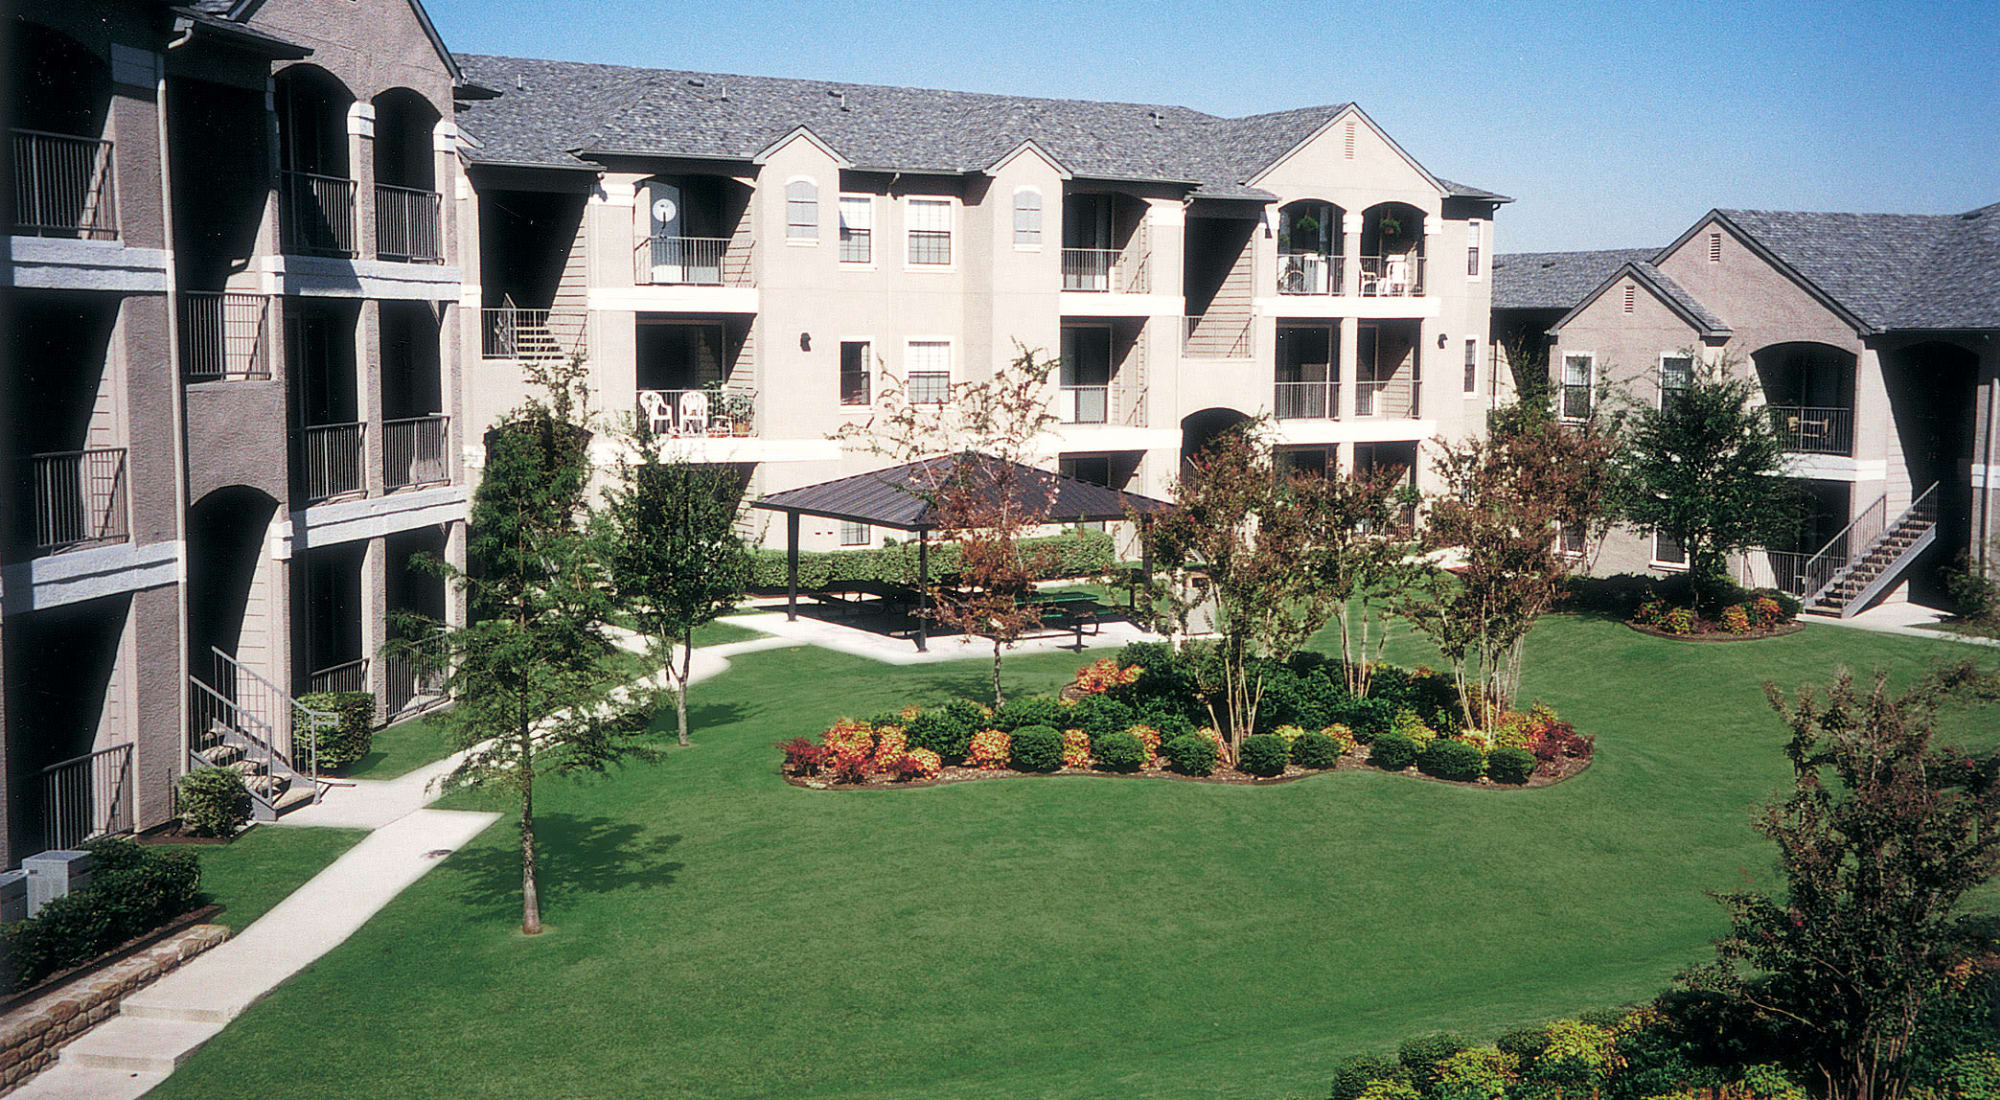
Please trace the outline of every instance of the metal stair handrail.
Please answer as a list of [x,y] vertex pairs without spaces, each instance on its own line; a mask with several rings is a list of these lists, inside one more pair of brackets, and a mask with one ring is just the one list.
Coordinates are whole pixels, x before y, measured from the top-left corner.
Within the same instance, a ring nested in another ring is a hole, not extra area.
[[[1810,603],[1835,586],[1859,564],[1867,560],[1871,553],[1886,539],[1902,529],[1906,523],[1914,518],[1935,524],[1935,519],[1933,498],[1941,482],[1933,482],[1891,521],[1884,522],[1859,549],[1848,554],[1832,568],[1825,582],[1813,588],[1806,601]],[[1886,493],[1869,507],[1871,512],[1886,512]],[[1834,539],[1839,540],[1867,515],[1865,513]],[[1815,562],[1819,561],[1819,554],[1807,564],[1807,576],[1811,578]],[[1832,548],[1831,540],[1821,554]],[[1930,513],[1927,517],[1919,513]]]
[[[300,703],[285,690],[216,647],[211,647],[218,673],[226,669],[236,676],[246,676],[263,689],[269,701],[285,706],[295,728],[302,727],[316,733],[334,729],[340,718],[332,712],[316,710]],[[292,739],[286,737],[286,751],[281,755],[287,766],[317,784],[317,737],[308,738],[305,766],[301,767],[294,757]],[[267,728],[275,731],[277,715],[257,716]]]
[[[1802,600],[1809,606],[1832,586],[1838,577],[1858,556],[1847,551],[1851,536],[1866,523],[1880,524],[1886,511],[1886,492],[1873,502],[1831,538],[1807,560],[1800,571]],[[1878,526],[1867,537],[1867,544],[1871,546],[1885,528]]]

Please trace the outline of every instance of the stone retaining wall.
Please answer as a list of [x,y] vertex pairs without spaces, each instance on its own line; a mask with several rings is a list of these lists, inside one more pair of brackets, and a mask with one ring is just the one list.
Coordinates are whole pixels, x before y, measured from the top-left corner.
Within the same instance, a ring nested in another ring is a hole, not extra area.
[[230,930],[221,925],[197,923],[98,971],[17,1007],[0,1017],[0,1096],[4,1096],[55,1062],[61,1047],[117,1012],[120,1000],[230,937]]

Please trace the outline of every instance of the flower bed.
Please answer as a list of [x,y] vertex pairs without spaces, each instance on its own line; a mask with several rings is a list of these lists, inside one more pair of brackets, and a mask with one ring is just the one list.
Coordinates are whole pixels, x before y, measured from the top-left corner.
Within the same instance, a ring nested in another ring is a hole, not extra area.
[[1340,670],[1314,655],[1266,668],[1268,709],[1256,732],[1244,738],[1232,763],[1218,731],[1195,720],[1205,712],[1184,657],[1159,644],[1143,643],[1086,667],[1056,696],[1028,696],[995,709],[964,700],[861,719],[842,718],[816,739],[800,737],[779,744],[788,782],[817,789],[929,785],[1021,774],[1103,774],[1245,784],[1285,782],[1323,771],[1373,769],[1472,787],[1542,787],[1562,780],[1587,768],[1595,743],[1544,706],[1498,715],[1485,731],[1460,729],[1457,698],[1448,678],[1428,669],[1375,668],[1370,695],[1350,695]]
[[1654,636],[1708,640],[1745,640],[1778,636],[1793,633],[1802,628],[1796,621],[1796,611],[1772,595],[1756,594],[1740,602],[1727,604],[1714,619],[1700,616],[1692,606],[1679,606],[1655,597],[1642,602],[1626,623],[1634,629]]

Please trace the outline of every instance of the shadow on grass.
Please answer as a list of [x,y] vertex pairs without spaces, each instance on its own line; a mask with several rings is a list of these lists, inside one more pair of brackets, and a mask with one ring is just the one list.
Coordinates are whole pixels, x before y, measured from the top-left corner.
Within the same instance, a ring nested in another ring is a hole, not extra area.
[[[537,885],[545,917],[559,922],[561,910],[583,896],[613,893],[629,889],[671,884],[685,864],[664,858],[681,839],[681,835],[649,836],[637,825],[600,817],[548,814],[536,818]],[[442,869],[459,878],[464,902],[501,920],[517,916],[521,905],[522,871],[516,821],[502,822],[511,842],[496,847],[459,851]]]

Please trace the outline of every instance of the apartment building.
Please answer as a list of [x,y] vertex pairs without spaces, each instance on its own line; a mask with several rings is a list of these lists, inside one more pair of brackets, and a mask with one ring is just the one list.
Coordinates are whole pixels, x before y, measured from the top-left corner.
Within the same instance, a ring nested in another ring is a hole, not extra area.
[[[1935,570],[1965,552],[1994,569],[1993,486],[2000,374],[2000,205],[1952,216],[1713,210],[1661,250],[1505,255],[1495,261],[1494,330],[1496,340],[1544,332],[1558,412],[1583,416],[1606,381],[1637,401],[1659,403],[1687,382],[1693,358],[1729,361],[1756,383],[1812,504],[1795,537],[1736,563],[1744,581],[1792,590],[1816,611],[1847,616],[1881,600],[1939,597]],[[1618,531],[1601,547],[1595,567],[1602,572],[1674,570],[1685,566],[1685,552],[1667,540]]]
[[[638,417],[679,454],[742,468],[753,494],[788,489],[883,466],[888,460],[832,438],[845,425],[865,422],[890,384],[921,400],[942,400],[952,383],[984,379],[1025,347],[1061,357],[1047,460],[1069,474],[1112,487],[1165,496],[1184,456],[1245,417],[1270,416],[1288,462],[1307,469],[1398,467],[1421,479],[1420,443],[1478,430],[1493,393],[1487,344],[1493,215],[1505,197],[1437,178],[1351,103],[1229,119],[1171,106],[1073,101],[468,55],[458,114],[469,181],[463,314],[469,423],[483,426],[521,399],[524,362],[585,351],[600,412]],[[881,536],[856,524],[807,523],[803,546],[868,546]]]
[[462,562],[466,495],[462,456],[457,192],[464,183],[452,106],[461,74],[419,6],[409,0],[77,0],[9,6],[7,252],[0,292],[0,459],[9,491],[0,554],[1,851],[8,861],[106,831],[152,827],[171,816],[171,784],[198,753],[250,758],[260,817],[313,795],[288,756],[294,697],[312,689],[372,689],[387,718],[419,690],[413,671],[376,658],[395,610],[457,615],[441,578],[412,564],[421,555]]

